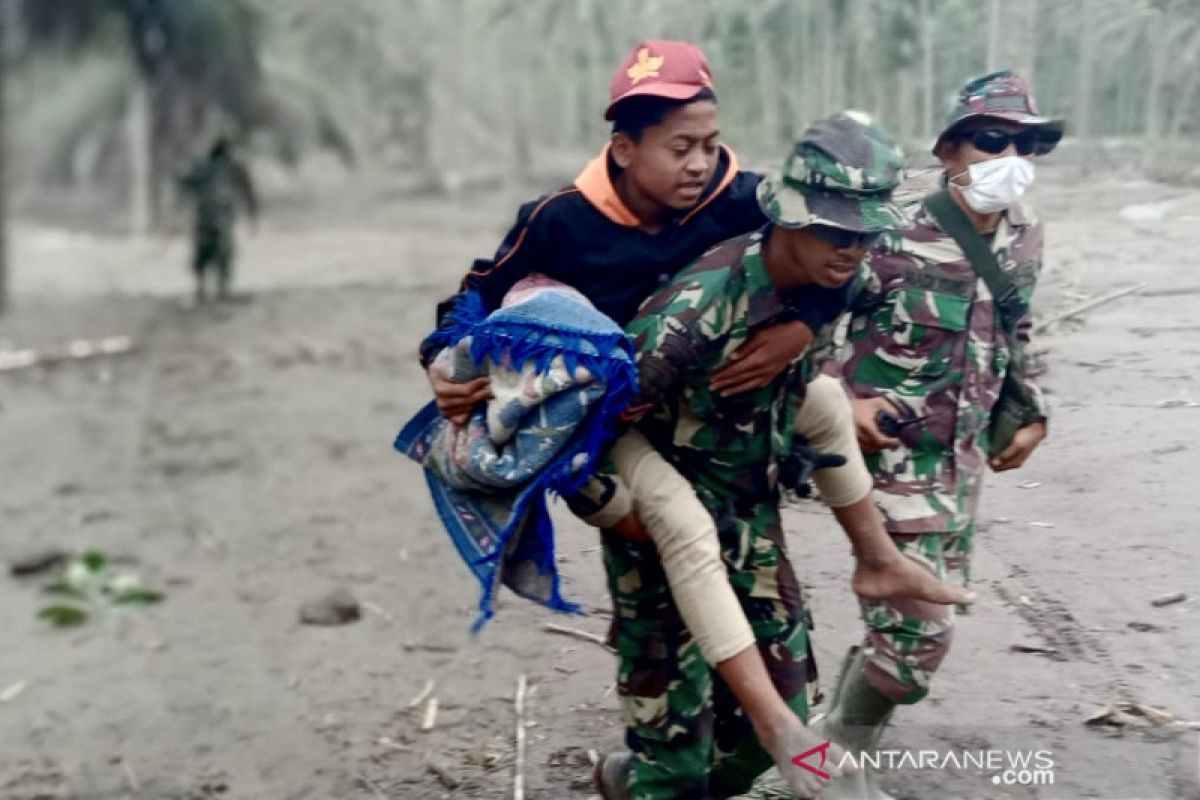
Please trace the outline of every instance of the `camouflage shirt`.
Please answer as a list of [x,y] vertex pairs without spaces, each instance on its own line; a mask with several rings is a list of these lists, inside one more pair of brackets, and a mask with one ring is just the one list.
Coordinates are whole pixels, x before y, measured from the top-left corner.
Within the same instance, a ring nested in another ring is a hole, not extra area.
[[[960,531],[970,525],[976,512],[983,472],[987,462],[987,428],[1010,358],[1010,349],[985,282],[979,278],[953,238],[939,227],[922,205],[911,226],[888,237],[869,258],[870,275],[853,302],[848,338],[838,356],[844,381],[855,397],[885,396],[909,415],[928,417],[922,425],[908,429],[901,438],[905,446],[868,456],[867,463],[875,476],[876,498],[890,531],[897,533]],[[1003,271],[1011,277],[1028,304],[1041,268],[1043,227],[1018,205],[1005,213],[991,243]],[[1017,324],[1016,339],[1027,346],[1033,319],[1029,313]],[[1036,386],[1028,385],[1042,416],[1046,416],[1045,400]]]
[[637,344],[642,401],[653,408],[638,424],[651,441],[710,502],[749,504],[773,499],[778,462],[790,446],[796,406],[812,369],[809,358],[801,357],[764,388],[725,398],[708,388],[711,377],[756,330],[777,323],[784,310],[784,300],[770,280],[762,257],[763,233],[751,233],[718,245],[649,299],[627,329]]

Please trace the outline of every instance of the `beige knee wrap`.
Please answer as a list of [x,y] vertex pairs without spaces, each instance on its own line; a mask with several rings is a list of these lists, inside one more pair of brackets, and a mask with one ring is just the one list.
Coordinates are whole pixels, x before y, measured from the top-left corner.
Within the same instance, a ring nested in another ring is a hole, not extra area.
[[697,497],[690,484],[637,431],[629,431],[617,441],[610,453],[618,473],[632,495],[634,508],[657,548],[673,597],[682,617],[709,663],[714,665],[730,658],[755,643],[755,637],[730,583],[720,553],[720,544],[713,518]]

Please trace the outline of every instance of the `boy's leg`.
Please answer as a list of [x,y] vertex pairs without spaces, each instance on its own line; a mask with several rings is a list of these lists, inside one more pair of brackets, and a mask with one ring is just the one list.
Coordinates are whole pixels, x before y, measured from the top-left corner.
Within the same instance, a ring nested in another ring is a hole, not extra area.
[[[753,628],[761,654],[777,691],[801,720],[808,720],[809,693],[817,677],[809,636],[808,622],[797,580],[786,553],[777,506],[761,502],[747,514],[722,520],[721,540],[730,575],[730,581]],[[733,695],[720,680],[713,688],[714,724],[714,765],[709,779],[712,797],[731,797],[748,791],[756,778],[777,762],[761,745]],[[802,753],[798,750],[787,758]]]
[[833,508],[848,506],[869,495],[873,486],[873,480],[865,464],[856,438],[852,408],[845,391],[838,379],[827,375],[819,375],[806,386],[804,399],[797,412],[794,424],[795,431],[806,438],[813,448],[823,453],[833,453],[847,458],[845,465],[817,470],[812,475],[812,481],[820,492],[822,501]]
[[[895,703],[906,704],[918,702],[928,694],[931,679],[948,652],[953,637],[954,608],[917,601],[889,599],[862,602],[863,617],[866,623],[866,658],[863,671],[868,682],[875,690]],[[965,533],[931,533],[893,537],[898,548],[908,556],[920,562],[941,579],[951,584],[965,587],[970,541],[970,530]]]
[[[701,502],[690,484],[635,430],[622,437],[611,450],[612,461],[632,497],[632,504],[656,549],[679,612],[709,662],[714,665],[730,716],[738,721],[729,730],[730,736],[756,735],[793,790],[802,796],[813,796],[821,787],[817,777],[797,769],[790,759],[822,743],[819,737],[803,725],[801,716],[786,702],[792,695],[780,693],[768,664],[776,655],[769,649],[762,651],[728,575],[713,515]],[[802,625],[798,634],[807,634]]]
[[653,545],[633,543],[608,530],[603,535],[604,562],[614,603],[613,643],[618,652],[618,694],[626,726],[626,743],[634,755],[629,795],[637,800],[705,800],[708,789],[707,775],[712,748],[711,671],[678,613]]
[[637,431],[631,430],[618,439],[610,451],[613,464],[632,498],[632,507],[655,545],[676,606],[708,662],[714,666],[735,656],[755,643],[755,636],[729,582],[713,517],[696,495],[690,483]]
[[966,603],[972,600],[963,583],[946,585],[928,571],[901,557],[885,530],[882,517],[871,498],[873,483],[857,442],[850,401],[837,378],[821,375],[809,383],[804,400],[797,413],[794,430],[820,452],[837,454],[846,458],[844,466],[816,470],[812,476],[824,502],[830,506],[839,524],[851,542],[856,562],[852,585],[859,598],[905,597],[933,603]]

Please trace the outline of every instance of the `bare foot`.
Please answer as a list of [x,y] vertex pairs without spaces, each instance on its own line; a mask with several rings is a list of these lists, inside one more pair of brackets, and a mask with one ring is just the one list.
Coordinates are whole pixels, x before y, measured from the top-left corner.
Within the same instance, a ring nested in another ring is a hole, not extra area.
[[899,558],[876,562],[866,562],[859,560],[852,578],[852,588],[857,595],[865,599],[906,598],[944,605],[973,603],[976,595],[968,590],[944,583],[918,562],[905,556]]
[[793,793],[799,798],[815,798],[834,780],[857,770],[850,759],[843,765],[845,753],[841,747],[825,738],[819,733],[805,726],[796,718],[792,718],[775,731],[760,736],[763,746],[771,755],[779,772]]

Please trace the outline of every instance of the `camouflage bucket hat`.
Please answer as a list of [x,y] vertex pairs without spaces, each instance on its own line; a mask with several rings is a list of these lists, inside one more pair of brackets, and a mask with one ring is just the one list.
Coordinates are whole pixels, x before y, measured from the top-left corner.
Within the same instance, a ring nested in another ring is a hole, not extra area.
[[819,120],[807,129],[794,146],[780,173],[763,179],[758,186],[757,195],[760,208],[774,224],[786,228],[798,228],[818,224],[859,232],[877,232],[895,229],[905,224],[904,215],[891,200],[892,191],[900,183],[903,166],[903,152],[886,131],[864,112],[848,111]]
[[1045,117],[1040,114],[1033,94],[1026,80],[1018,74],[1009,70],[1004,70],[977,77],[967,82],[958,93],[949,112],[945,126],[935,143],[934,148],[954,129],[966,120],[979,117],[997,118],[1046,130],[1047,135],[1039,144],[1037,154],[1041,155],[1050,152],[1058,142],[1065,129],[1064,120]]

